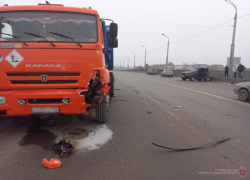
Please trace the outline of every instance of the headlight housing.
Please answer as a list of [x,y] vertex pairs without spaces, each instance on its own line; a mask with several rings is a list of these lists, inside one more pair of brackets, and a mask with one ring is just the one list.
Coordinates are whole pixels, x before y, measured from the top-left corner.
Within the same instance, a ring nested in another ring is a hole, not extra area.
[[5,96],[0,96],[0,105],[2,105],[6,104],[6,100]]

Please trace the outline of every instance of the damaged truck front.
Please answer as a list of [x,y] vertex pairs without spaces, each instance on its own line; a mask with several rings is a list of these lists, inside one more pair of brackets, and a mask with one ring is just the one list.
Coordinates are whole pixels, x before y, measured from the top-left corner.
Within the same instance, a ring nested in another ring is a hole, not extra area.
[[114,76],[111,71],[113,67],[113,53],[111,59],[108,58],[112,49],[117,47],[117,24],[111,23],[107,31],[104,20],[101,20],[96,10],[81,8],[65,7],[62,5],[44,4],[40,4],[36,6],[6,6],[0,7],[0,111],[0,116],[12,116],[18,119],[32,115],[56,114],[75,115],[85,114],[88,109],[95,108],[97,122],[105,123],[107,120],[108,110],[110,103],[110,96],[114,95],[110,90],[114,84]]

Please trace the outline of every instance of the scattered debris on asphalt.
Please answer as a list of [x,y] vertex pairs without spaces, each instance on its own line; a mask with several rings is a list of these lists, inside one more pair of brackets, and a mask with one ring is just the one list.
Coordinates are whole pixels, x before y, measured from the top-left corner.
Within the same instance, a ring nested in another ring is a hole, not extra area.
[[226,138],[228,139],[225,139],[218,141],[211,142],[207,144],[197,147],[193,148],[181,149],[172,148],[166,147],[159,145],[158,145],[154,143],[152,143],[153,145],[163,148],[176,151],[186,151],[200,149],[204,148],[205,146],[212,145],[220,144],[220,143],[230,140],[230,138]]
[[140,93],[140,92],[136,90],[132,90],[138,94]]
[[121,90],[119,89],[113,89],[116,90]]
[[127,101],[125,100],[118,100],[121,101]]
[[[65,139],[65,135],[64,133],[63,139],[59,141],[59,142],[55,144],[53,149],[58,152],[62,152],[61,153],[62,156],[66,155],[65,156],[69,154],[75,147],[70,143],[70,141],[69,139],[67,143]],[[69,130],[65,131],[68,132],[70,138],[70,132]]]
[[52,158],[49,162],[45,157],[42,162],[42,165],[47,168],[53,169],[61,166],[62,163],[61,162],[59,159],[56,159]]
[[153,113],[149,111],[146,113],[151,114]]
[[171,126],[174,126],[174,124],[171,124]]

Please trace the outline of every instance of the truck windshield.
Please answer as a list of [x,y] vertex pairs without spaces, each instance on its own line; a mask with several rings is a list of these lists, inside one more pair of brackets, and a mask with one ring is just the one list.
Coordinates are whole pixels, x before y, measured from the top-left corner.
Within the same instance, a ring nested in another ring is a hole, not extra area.
[[[12,12],[4,12],[0,13],[0,32],[4,34],[0,34],[0,41],[8,42],[14,42],[18,41],[14,36],[19,37],[22,41],[29,42],[36,42],[41,41],[41,38],[36,37],[28,35],[26,32],[32,33],[44,37],[51,42],[69,42],[68,40],[61,36],[56,35],[49,32],[54,32],[60,34],[71,37],[75,42],[86,43],[95,43],[98,41],[97,28],[97,19],[95,15],[67,12],[36,11],[14,11]],[[3,35],[6,34],[11,34],[9,35]]]

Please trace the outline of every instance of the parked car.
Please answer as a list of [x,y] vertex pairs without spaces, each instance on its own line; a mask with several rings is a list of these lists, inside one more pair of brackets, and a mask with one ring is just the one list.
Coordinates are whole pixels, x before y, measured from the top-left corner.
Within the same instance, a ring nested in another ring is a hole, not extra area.
[[172,77],[173,77],[173,70],[171,69],[164,69],[161,73],[161,77],[167,77],[165,76]]
[[147,75],[154,75],[155,74],[156,75],[157,74],[157,70],[155,69],[149,68],[146,72]]
[[250,82],[241,82],[243,83],[239,83],[235,85],[234,89],[234,93],[237,94],[240,101],[249,101],[250,97],[249,95],[250,93]]
[[182,80],[185,81],[186,79],[190,79],[190,81],[194,81],[196,78],[199,82],[200,81],[203,79],[206,81],[210,81],[210,73],[208,69],[209,68],[194,68],[189,71],[186,71],[181,73]]

